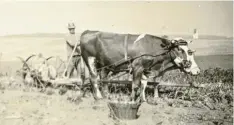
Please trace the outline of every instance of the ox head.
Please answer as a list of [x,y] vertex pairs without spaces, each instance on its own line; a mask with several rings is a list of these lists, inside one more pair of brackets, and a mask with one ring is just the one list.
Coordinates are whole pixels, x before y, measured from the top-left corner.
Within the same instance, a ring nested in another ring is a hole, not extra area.
[[[31,76],[35,76],[36,73],[37,75],[37,71],[38,69],[33,68],[29,66],[28,61],[33,57],[37,55],[32,54],[34,55],[29,56],[26,60],[22,59],[24,58],[18,57],[21,61],[23,63],[22,70],[22,74],[24,79],[29,72]],[[54,57],[52,55],[51,57],[44,59],[42,63],[43,65],[47,65],[47,61],[52,58]],[[40,58],[40,55],[39,56]]]
[[187,41],[182,38],[176,38],[172,40],[171,41],[171,47],[172,51],[171,55],[173,56],[173,60],[176,65],[183,71],[187,73],[189,73],[193,75],[198,75],[200,73],[200,69],[196,63],[194,59],[194,52],[196,51],[191,50],[187,45],[193,41]]

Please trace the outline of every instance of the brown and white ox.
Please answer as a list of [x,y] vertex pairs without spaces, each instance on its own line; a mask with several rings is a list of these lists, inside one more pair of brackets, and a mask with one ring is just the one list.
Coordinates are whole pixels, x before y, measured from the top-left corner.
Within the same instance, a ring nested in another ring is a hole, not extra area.
[[121,34],[106,32],[85,30],[81,35],[80,40],[81,54],[88,69],[90,74],[90,80],[92,84],[93,90],[93,94],[95,99],[99,99],[103,98],[98,86],[98,72],[101,71],[102,73],[102,78],[105,78],[110,71],[116,72],[127,69],[129,67],[129,63],[124,63],[120,66],[121,60],[123,63],[126,58],[126,53],[130,63],[131,68],[131,72],[133,76],[132,87],[131,99],[136,101],[137,97],[136,91],[139,85],[141,86],[140,96],[142,101],[145,101],[145,89],[147,85],[147,81],[149,77],[153,75],[155,77],[162,76],[165,72],[170,70],[179,69],[184,72],[194,75],[197,75],[201,72],[195,61],[193,51],[188,48],[188,44],[189,42],[181,38],[175,39],[170,40],[156,36],[148,34],[136,35],[138,34]]

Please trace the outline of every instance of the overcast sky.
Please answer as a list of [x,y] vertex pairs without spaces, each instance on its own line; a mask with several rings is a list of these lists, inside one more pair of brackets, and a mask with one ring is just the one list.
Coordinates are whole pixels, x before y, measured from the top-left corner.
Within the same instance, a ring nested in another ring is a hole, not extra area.
[[192,34],[194,28],[198,29],[199,34],[221,35],[232,36],[233,20],[233,3],[231,2],[178,2],[132,2],[127,2],[7,2],[0,2],[0,35],[34,33],[63,33],[67,32],[66,26],[68,22],[73,21],[77,27],[77,31],[82,31],[88,29],[116,32],[141,33],[151,33],[156,34],[160,33],[171,34]]

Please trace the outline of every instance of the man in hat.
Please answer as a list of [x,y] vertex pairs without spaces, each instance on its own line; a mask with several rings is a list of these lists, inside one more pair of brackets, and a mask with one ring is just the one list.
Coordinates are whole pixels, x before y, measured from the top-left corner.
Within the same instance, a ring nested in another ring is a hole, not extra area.
[[[74,70],[74,68],[77,72],[78,77],[80,77],[83,83],[85,78],[84,69],[84,64],[80,55],[81,54],[80,47],[80,42],[79,37],[76,33],[75,35],[75,27],[74,23],[69,23],[68,26],[69,33],[66,37],[66,42],[67,58],[68,63],[67,66],[68,64],[66,75],[66,77],[70,78],[73,74]],[[76,49],[72,55],[73,50],[75,47],[76,46]],[[72,56],[71,60],[70,61],[69,63],[70,56]],[[77,44],[77,46],[75,45]]]
[[198,39],[198,34],[197,29],[194,29],[193,37],[194,41],[196,39]]

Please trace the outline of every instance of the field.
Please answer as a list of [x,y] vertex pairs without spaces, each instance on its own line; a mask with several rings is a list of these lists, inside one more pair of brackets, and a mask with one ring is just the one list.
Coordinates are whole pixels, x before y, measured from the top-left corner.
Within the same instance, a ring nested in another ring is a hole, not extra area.
[[[0,67],[1,73],[13,74],[15,70],[19,69],[21,65],[20,59],[16,58],[18,56],[25,58],[29,57],[32,54],[37,54],[42,53],[46,57],[53,56],[57,56],[64,60],[66,59],[65,42],[63,36],[65,35],[58,34],[60,35],[55,34],[54,36],[48,35],[50,36],[42,35],[32,35],[26,36],[20,35],[18,36],[0,37]],[[203,39],[201,40],[195,40],[188,46],[192,49],[196,50],[196,56],[195,58],[197,62],[202,69],[206,69],[212,67],[218,67],[228,69],[233,67],[232,61],[233,63],[233,41],[226,39],[222,40],[222,39],[217,40]],[[52,60],[51,64],[52,63],[56,60]]]
[[199,88],[183,88],[165,87],[159,88],[161,98],[155,100],[149,93],[147,96],[148,101],[144,103],[140,106],[138,119],[129,121],[125,121],[113,120],[109,115],[110,111],[107,105],[107,100],[94,101],[90,93],[89,93],[84,97],[82,97],[82,91],[77,91],[69,90],[63,95],[58,94],[61,90],[49,88],[42,92],[39,92],[39,89],[33,88],[29,89],[28,87],[23,85],[20,77],[16,75],[15,71],[20,68],[21,64],[19,60],[17,60],[16,56],[20,56],[25,58],[31,54],[36,54],[41,53],[45,56],[59,56],[63,59],[65,59],[65,44],[62,37],[4,37],[0,38],[0,49],[2,53],[2,57],[0,63],[0,71],[2,75],[0,78],[0,125],[26,125],[30,124],[37,125],[74,125],[76,124],[89,125],[93,124],[98,125],[181,125],[195,125],[199,124],[208,125],[219,125],[221,124],[228,125],[233,123],[233,70],[233,58],[232,51],[233,41],[221,40],[202,40],[194,41],[190,47],[197,50],[195,60],[202,69],[202,73],[198,77],[187,76],[173,72],[168,73],[162,80],[168,82],[180,84],[188,83],[203,87]]

